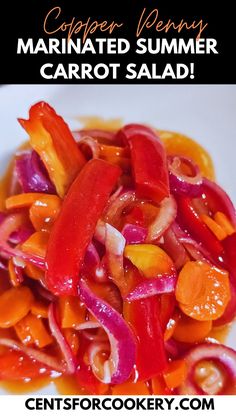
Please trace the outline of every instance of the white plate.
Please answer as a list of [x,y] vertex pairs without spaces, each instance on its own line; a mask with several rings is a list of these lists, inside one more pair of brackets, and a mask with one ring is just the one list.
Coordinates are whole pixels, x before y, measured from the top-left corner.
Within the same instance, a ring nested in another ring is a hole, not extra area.
[[[76,117],[81,116],[98,116],[106,118],[122,118],[124,122],[130,122],[149,123],[161,129],[173,130],[187,135],[195,139],[209,151],[215,164],[218,182],[225,188],[236,204],[235,170],[236,140],[235,136],[236,130],[236,85],[182,85],[151,85],[147,86],[143,85],[138,86],[126,85],[81,85],[12,85],[0,87],[0,121],[1,137],[0,160],[0,171],[3,172],[8,160],[15,148],[19,146],[25,138],[25,133],[17,122],[16,117],[27,117],[30,105],[40,100],[48,100],[69,123],[72,128],[78,127],[79,123]],[[236,348],[236,328],[230,332],[227,343]],[[55,391],[53,387],[49,387],[40,393],[48,394]]]

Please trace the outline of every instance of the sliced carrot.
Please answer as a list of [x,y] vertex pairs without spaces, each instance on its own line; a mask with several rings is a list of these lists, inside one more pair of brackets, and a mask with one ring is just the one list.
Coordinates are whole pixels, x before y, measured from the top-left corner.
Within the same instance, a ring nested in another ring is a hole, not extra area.
[[163,374],[165,382],[168,388],[171,389],[178,387],[185,381],[187,373],[187,368],[185,360],[176,360],[171,362],[170,362],[168,366],[167,371]]
[[225,214],[219,211],[214,215],[214,220],[216,221],[218,225],[220,225],[225,232],[229,235],[233,234],[235,231],[235,229]]
[[78,297],[70,296],[63,296],[59,298],[59,308],[62,328],[73,328],[77,326],[85,321],[86,311],[86,307],[80,301]]
[[37,347],[42,348],[52,343],[53,342],[53,338],[48,332],[44,324],[42,319],[30,313],[17,323],[14,327],[17,335],[22,342],[22,343],[26,345],[31,344],[35,344]]
[[179,275],[176,287],[176,298],[179,303],[180,309],[188,316],[196,320],[204,321],[217,319],[223,314],[230,299],[230,293],[229,276],[227,272],[201,261],[188,261],[182,269]]
[[[24,252],[32,254],[37,256],[44,257],[45,257],[47,247],[48,239],[49,236],[47,232],[43,231],[45,232],[39,231],[41,232],[36,232],[31,235],[21,246],[21,248]],[[33,279],[38,280],[44,280],[44,271],[30,263],[26,263],[24,270],[27,276],[28,276]]]
[[179,312],[175,312],[171,318],[169,320],[166,326],[166,328],[164,334],[164,341],[166,341],[170,339],[173,336],[178,323],[179,322],[180,314]]
[[142,381],[133,382],[129,380],[127,382],[113,386],[112,389],[112,395],[150,395],[149,389],[147,383]]
[[38,268],[32,264],[28,263],[27,263],[24,269],[25,274],[30,278],[35,280],[42,281],[44,280],[45,276],[45,275],[44,271],[39,268]]
[[152,244],[136,244],[132,245],[126,245],[124,253],[125,257],[129,259],[141,272],[145,277],[153,277],[159,274],[167,274],[174,270],[174,265],[171,259],[164,250],[157,246]]
[[31,253],[36,256],[45,257],[48,240],[49,236],[47,232],[35,232],[21,245],[21,249],[25,252],[27,253]]
[[46,195],[40,199],[35,201],[30,208],[29,212],[29,216],[32,223],[34,227],[37,231],[43,230],[44,231],[50,231],[60,211],[61,207],[61,200],[58,196],[54,195]]
[[224,240],[227,236],[227,234],[223,228],[215,221],[212,218],[205,214],[202,214],[200,217],[202,220],[213,233],[218,239],[219,240]]
[[29,207],[35,203],[36,201],[40,201],[46,197],[55,196],[42,193],[37,193],[31,192],[33,193],[24,193],[16,195],[9,196],[6,200],[6,209],[10,210],[11,209],[21,208],[25,207]]
[[66,329],[64,329],[64,335],[66,339],[69,344],[74,355],[77,355],[79,348],[79,341],[78,332],[70,328]]
[[34,298],[31,291],[28,287],[24,286],[20,286],[18,287],[9,289],[0,295],[0,328],[7,328],[13,326],[17,323],[24,317],[25,317],[30,310]]
[[167,395],[171,394],[171,390],[167,387],[166,383],[162,375],[158,375],[151,380],[152,390],[153,395]]
[[12,259],[10,259],[8,263],[8,269],[10,280],[13,286],[15,287],[19,286],[22,282],[20,278],[17,276],[15,266]]
[[174,339],[181,342],[193,343],[198,342],[204,339],[208,335],[212,328],[212,320],[201,321],[190,318],[192,317],[187,316],[182,313],[177,322],[174,329],[173,334]]
[[40,301],[34,301],[31,307],[31,313],[38,317],[47,318],[48,318],[48,306],[44,303]]

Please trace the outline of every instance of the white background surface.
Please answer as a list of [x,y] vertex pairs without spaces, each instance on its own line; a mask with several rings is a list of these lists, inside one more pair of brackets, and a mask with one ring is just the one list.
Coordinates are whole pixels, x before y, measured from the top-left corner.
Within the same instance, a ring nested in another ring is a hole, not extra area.
[[[209,151],[215,164],[218,182],[225,188],[236,203],[236,189],[235,184],[236,168],[236,85],[214,86],[193,85],[173,86],[156,86],[94,85],[70,85],[40,85],[12,85],[0,87],[0,172],[3,173],[10,156],[26,137],[24,132],[17,122],[16,117],[28,117],[29,106],[39,100],[46,100],[65,118],[72,128],[78,127],[79,123],[76,117],[81,116],[98,116],[106,118],[121,118],[126,122],[150,123],[158,128],[176,131],[187,135],[195,139]],[[236,348],[236,329],[229,336],[228,343]],[[47,389],[47,393],[53,392],[53,387]]]

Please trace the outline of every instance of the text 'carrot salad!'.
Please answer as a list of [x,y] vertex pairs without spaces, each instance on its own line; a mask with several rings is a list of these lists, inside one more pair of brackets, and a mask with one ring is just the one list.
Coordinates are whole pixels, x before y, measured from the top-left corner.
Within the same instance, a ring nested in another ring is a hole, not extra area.
[[26,392],[28,383],[44,378],[57,384],[62,380],[73,385],[75,394],[141,394],[236,394],[236,352],[221,343],[220,333],[236,316],[236,218],[235,209],[229,197],[214,181],[214,170],[210,157],[200,145],[182,135],[164,131],[158,132],[147,126],[135,124],[126,125],[117,130],[94,128],[72,132],[62,118],[44,101],[31,107],[28,120],[18,119],[29,136],[29,142],[17,151],[1,185],[0,240],[0,383],[19,382]]

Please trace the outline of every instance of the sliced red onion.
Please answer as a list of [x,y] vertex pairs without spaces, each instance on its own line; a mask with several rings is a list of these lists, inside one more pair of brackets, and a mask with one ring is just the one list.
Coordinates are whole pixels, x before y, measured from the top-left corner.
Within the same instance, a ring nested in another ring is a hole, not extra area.
[[210,262],[209,259],[204,256],[200,249],[202,249],[201,245],[196,242],[194,240],[189,242],[180,241],[183,243],[185,248],[192,260],[198,261],[199,260],[203,262]]
[[47,173],[46,169],[37,153],[34,151],[27,151],[17,156],[15,163],[16,173],[20,184],[22,188],[23,192],[41,192],[55,194],[55,187],[51,182]]
[[174,339],[170,339],[166,341],[165,342],[165,348],[169,355],[174,359],[179,357],[179,351],[178,344]]
[[85,258],[84,257],[84,262],[85,266],[87,264],[90,266],[94,267],[100,264],[100,258],[96,248],[94,244],[92,243],[90,243],[86,251]]
[[167,230],[171,225],[175,219],[177,214],[177,207],[176,202],[173,196],[169,196],[171,197],[164,198],[161,202],[159,212],[156,218],[153,222],[149,227],[148,231],[147,242],[152,242],[159,239]]
[[110,383],[111,381],[111,370],[109,364],[110,363],[104,362],[103,369],[103,377],[98,376],[96,369],[96,358],[98,354],[105,351],[106,352],[110,352],[110,346],[108,342],[100,341],[96,342],[94,342],[89,346],[88,351],[89,362],[92,367],[94,375],[105,383]]
[[[81,273],[86,275],[92,276],[95,281],[100,282],[107,282],[108,278],[107,277],[107,273],[105,264],[103,260],[100,260],[100,257],[96,248],[94,244],[92,243],[91,242],[87,249],[84,260],[82,270],[81,268]],[[104,230],[100,238],[99,234],[98,232],[98,237],[101,239],[100,242],[105,242],[105,227],[104,225]],[[103,222],[101,222],[102,227],[103,226]],[[99,228],[99,224],[98,222],[98,227],[96,228]]]
[[187,350],[188,352],[192,346],[190,343],[180,342],[177,341],[173,338],[171,338],[166,341],[165,342],[165,348],[167,352],[168,352],[172,359],[178,359],[186,354]]
[[90,136],[86,135],[88,136],[81,137],[78,141],[78,143],[79,147],[84,145],[89,148],[89,150],[91,154],[91,158],[99,158],[99,156],[100,150],[99,145],[96,140],[95,140]]
[[89,136],[93,138],[96,138],[101,140],[104,139],[110,141],[108,142],[113,141],[116,133],[112,131],[108,131],[100,129],[82,129],[84,130],[73,131],[72,133],[74,137],[74,138],[77,142],[81,140],[84,136]]
[[[202,177],[199,168],[189,159],[185,157],[177,156],[169,156],[168,159],[169,176],[170,186],[170,191],[176,193],[186,195],[192,197],[196,197],[201,195],[202,191]],[[181,172],[181,163],[186,164],[191,170],[193,176],[187,176]]]
[[95,232],[94,234],[94,238],[102,244],[105,245],[106,233],[106,223],[101,220],[99,220],[96,226]]
[[21,259],[21,260],[29,262],[42,269],[44,269],[45,265],[44,258],[30,254],[24,252],[19,249],[11,247],[7,242],[11,234],[16,231],[21,227],[22,223],[22,216],[20,213],[8,215],[0,225],[0,255],[4,258],[8,258],[12,257]]
[[8,271],[6,270],[8,270],[8,266],[7,268],[6,264],[4,264],[4,263],[1,259],[0,262],[0,269]]
[[[89,329],[84,329],[82,332],[84,337],[89,340],[95,342],[103,342],[108,341],[108,338],[104,330],[100,324],[100,327],[95,329]],[[94,334],[94,330],[97,332],[95,333]]]
[[59,363],[56,358],[46,354],[45,352],[28,347],[27,347],[20,343],[12,339],[4,338],[0,338],[0,346],[5,346],[17,351],[21,351],[22,352],[29,357],[34,359],[35,361],[39,362],[52,369],[53,371],[61,373],[65,373],[65,369],[64,366]]
[[179,388],[179,394],[206,394],[197,384],[194,379],[194,375],[195,369],[198,363],[205,360],[214,361],[223,366],[225,371],[227,371],[229,379],[230,379],[234,385],[236,381],[236,351],[230,348],[220,344],[207,343],[205,344],[199,344],[192,349],[186,354],[184,358],[186,362],[188,373],[187,377],[185,381]]
[[96,329],[100,327],[100,324],[98,322],[92,321],[87,321],[85,322],[84,322],[75,327],[76,330],[83,330],[92,329]]
[[137,225],[131,224],[125,224],[121,232],[126,241],[126,244],[137,244],[144,243],[147,237],[147,228],[142,227]]
[[172,227],[170,227],[165,233],[163,237],[164,241],[162,247],[168,254],[174,262],[175,266],[177,270],[181,268],[185,263],[187,260],[187,255],[186,251],[184,247],[179,241],[173,231]]
[[211,255],[205,248],[202,244],[195,241],[189,234],[185,233],[177,223],[173,223],[173,224],[172,228],[179,242],[184,245],[185,248],[193,259],[196,260],[200,260],[204,261],[209,262],[215,265],[217,264],[218,265],[216,260],[211,257]]
[[119,231],[109,224],[102,221],[99,221],[97,224],[94,237],[105,246],[106,250],[105,258],[108,271],[111,278],[115,284],[119,283],[121,279],[124,275],[123,258],[124,250],[126,242],[124,237]]
[[150,297],[152,296],[161,294],[166,293],[171,293],[175,291],[175,289],[177,278],[176,274],[171,274],[173,275],[163,275],[156,278],[151,279],[147,279],[135,287],[125,298],[128,301],[132,301]]
[[[235,228],[236,226],[236,210],[231,200],[228,195],[219,185],[212,181],[208,179],[204,178],[203,181],[203,194],[205,194],[210,207],[214,212],[219,211],[223,212],[229,219],[232,223]],[[213,205],[213,208],[211,208],[211,201]]]
[[[88,287],[85,280],[82,278],[79,285],[80,295],[81,299],[85,304],[87,308],[103,327],[107,334],[110,342],[110,357],[104,364],[104,370],[109,369],[110,373],[109,383],[114,384],[119,384],[125,382],[129,377],[133,369],[135,362],[136,345],[134,336],[133,336],[132,332],[120,314],[108,304],[104,301],[96,296]],[[92,369],[93,365],[91,365]]]
[[56,298],[50,291],[45,288],[44,284],[40,283],[36,283],[36,287],[37,291],[41,297],[48,301],[53,302],[57,299]]
[[77,366],[77,362],[67,341],[63,335],[58,324],[56,316],[56,307],[55,303],[51,303],[48,310],[48,319],[49,325],[52,335],[55,339],[62,353],[67,366],[67,374],[74,374],[76,370]]
[[122,234],[116,229],[108,223],[105,223],[106,232],[105,241],[106,255],[106,259],[109,275],[110,273],[111,278],[115,284],[119,284],[124,276],[123,258],[126,241]]
[[23,226],[16,231],[11,234],[9,238],[9,242],[13,244],[17,245],[24,242],[25,241],[34,233],[34,230],[32,226],[28,225],[29,226]]
[[136,198],[135,193],[134,191],[127,191],[118,196],[117,199],[113,200],[112,201],[106,210],[104,216],[105,221],[109,223],[110,224],[115,225],[117,220],[119,222],[123,211],[126,207],[134,202]]

